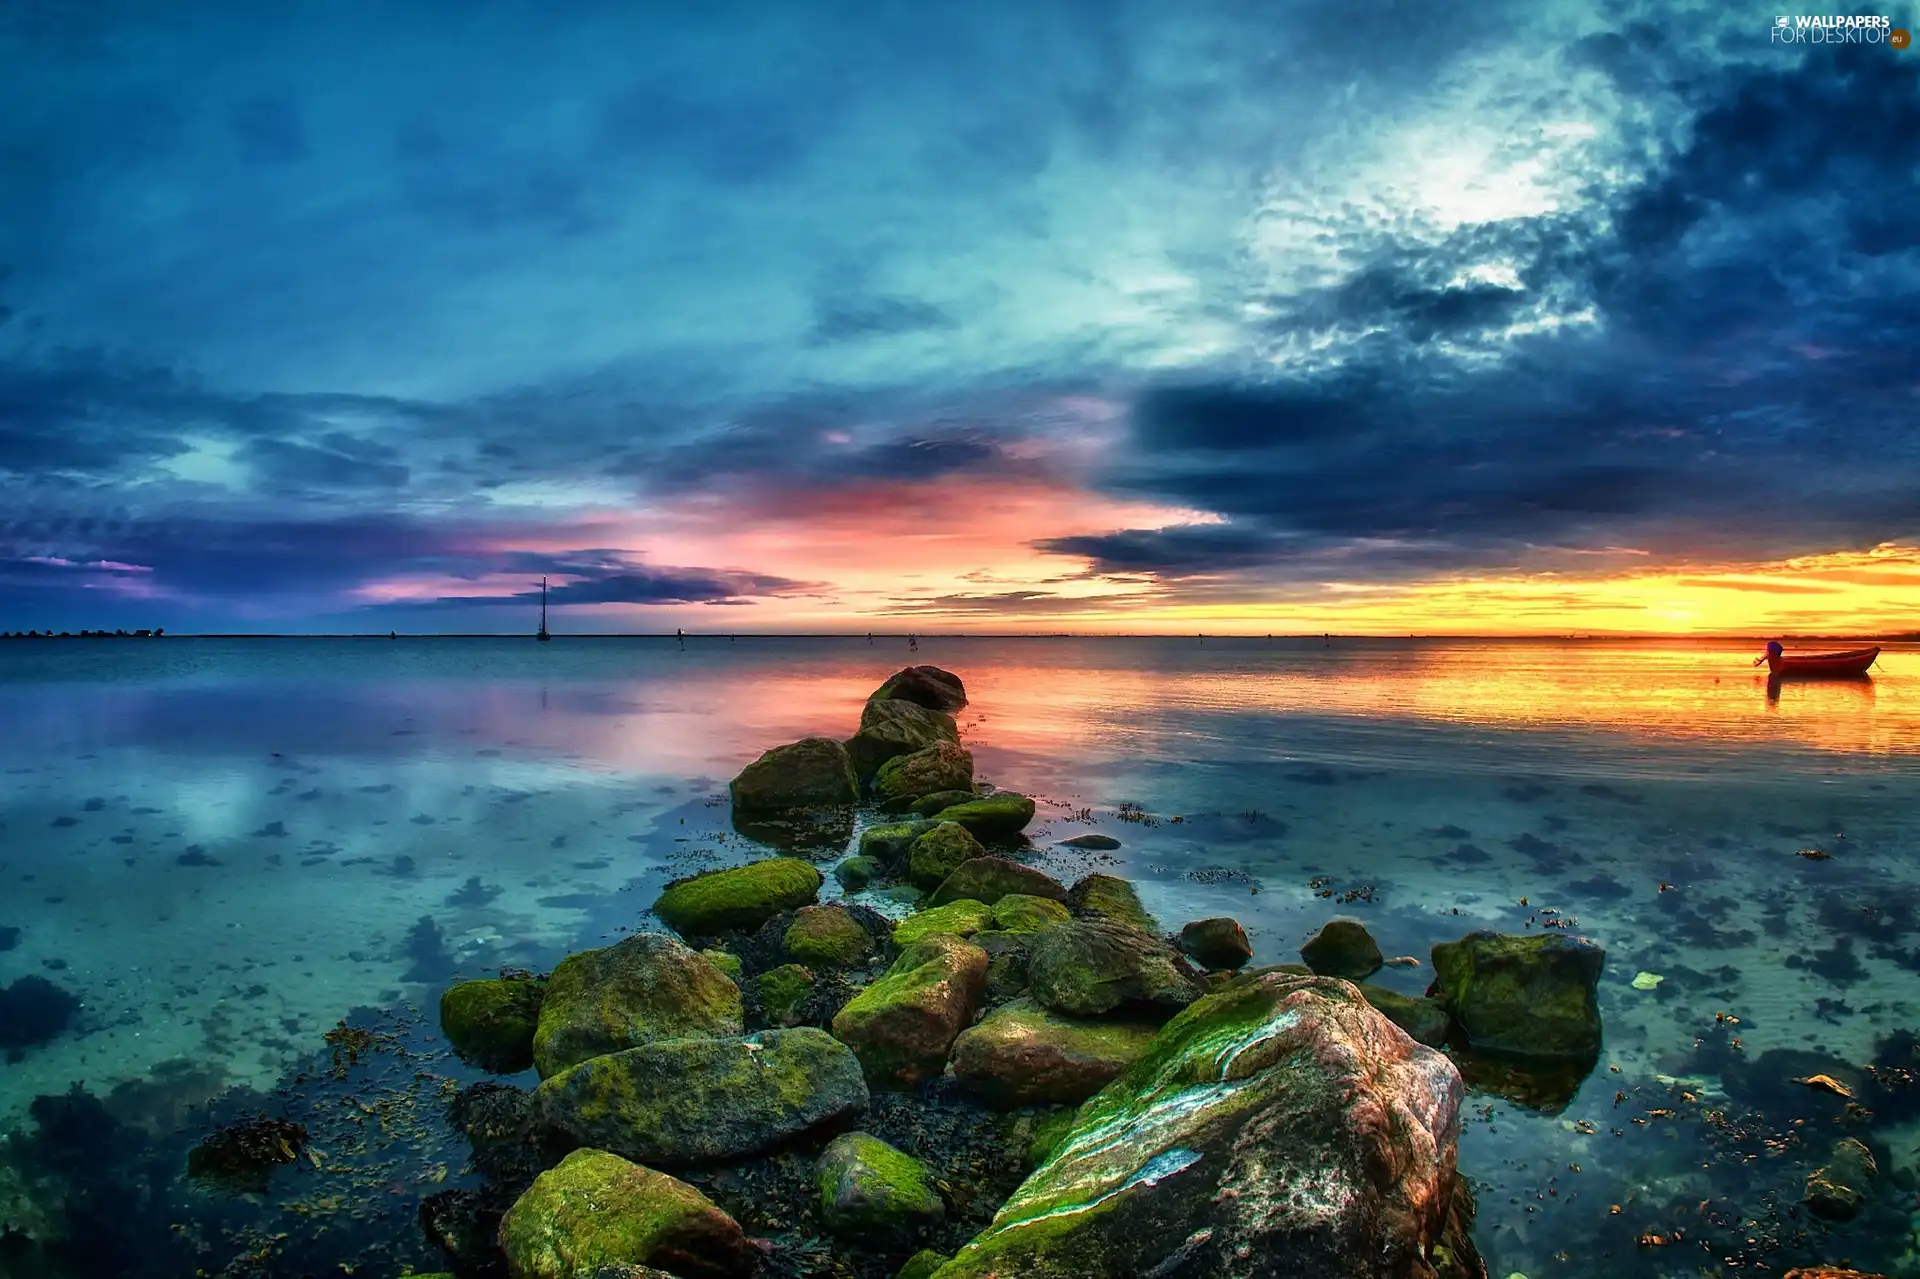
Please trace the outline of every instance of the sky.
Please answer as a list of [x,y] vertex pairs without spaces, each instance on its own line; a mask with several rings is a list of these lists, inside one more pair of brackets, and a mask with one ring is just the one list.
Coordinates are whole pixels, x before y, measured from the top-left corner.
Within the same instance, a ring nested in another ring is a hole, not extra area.
[[[176,631],[527,631],[547,577],[556,631],[1436,633],[1920,631],[1920,48],[1779,40],[1776,11],[1729,4],[1294,0],[672,3],[492,0],[8,1],[0,15],[0,489],[0,630],[164,626]],[[1920,28],[1913,1],[1867,12]]]

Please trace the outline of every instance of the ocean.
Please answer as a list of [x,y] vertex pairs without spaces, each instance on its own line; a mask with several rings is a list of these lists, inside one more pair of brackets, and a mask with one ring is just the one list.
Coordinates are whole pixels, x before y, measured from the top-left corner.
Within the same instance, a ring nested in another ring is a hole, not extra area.
[[[1722,1274],[1845,1256],[1891,1273],[1919,1274],[1920,1091],[1902,1084],[1920,1005],[1920,645],[1889,646],[1869,682],[1787,684],[1772,697],[1747,645],[1718,642],[996,638],[769,638],[185,639],[0,643],[0,986],[39,977],[79,1002],[48,1043],[1,1035],[0,1127],[24,1141],[77,1083],[164,1150],[167,1132],[320,1071],[343,1019],[388,1018],[404,1061],[436,1052],[432,1010],[447,982],[512,966],[536,969],[649,924],[643,912],[668,878],[765,854],[731,829],[726,782],[764,749],[808,735],[849,736],[866,695],[903,664],[933,662],[962,676],[971,700],[960,724],[981,778],[1037,798],[1034,862],[1066,881],[1095,868],[1130,877],[1165,925],[1225,913],[1245,924],[1260,964],[1296,962],[1299,944],[1335,914],[1362,919],[1388,955],[1420,959],[1375,979],[1414,995],[1426,987],[1430,946],[1477,929],[1565,928],[1605,946],[1604,1050],[1593,1072],[1549,1099],[1499,1078],[1477,1079],[1460,1155],[1479,1197],[1478,1240],[1494,1276]],[[423,1109],[377,1173],[388,1216],[359,1222],[395,1265],[441,1268],[407,1218],[420,1189],[461,1175]],[[1880,1157],[1886,1186],[1853,1223],[1819,1222],[1798,1204],[1806,1175],[1844,1135],[1862,1136]],[[0,1233],[45,1230],[61,1174],[46,1142],[0,1166]],[[206,1236],[272,1230],[266,1207],[208,1201]],[[1872,1105],[1792,1082],[1825,1067],[1875,1084]],[[1122,841],[1104,858],[1055,845],[1090,830]]]

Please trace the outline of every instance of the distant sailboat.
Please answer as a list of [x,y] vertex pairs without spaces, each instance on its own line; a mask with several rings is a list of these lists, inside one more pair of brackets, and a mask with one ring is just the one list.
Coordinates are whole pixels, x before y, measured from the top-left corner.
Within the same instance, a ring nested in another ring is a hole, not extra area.
[[547,627],[547,578],[543,577],[542,582],[542,606],[540,626],[536,637],[538,641],[545,642],[551,641],[552,637]]

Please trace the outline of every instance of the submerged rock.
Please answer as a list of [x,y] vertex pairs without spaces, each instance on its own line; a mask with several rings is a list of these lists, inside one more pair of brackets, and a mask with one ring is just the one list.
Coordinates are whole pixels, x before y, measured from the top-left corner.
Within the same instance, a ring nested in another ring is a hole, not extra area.
[[686,1279],[742,1279],[755,1270],[757,1252],[737,1223],[690,1184],[599,1150],[578,1150],[538,1178],[505,1215],[500,1225],[500,1243],[513,1279],[585,1279],[604,1267],[654,1265]]
[[1032,799],[1010,792],[1001,791],[989,796],[978,797],[946,808],[933,815],[936,820],[957,822],[966,827],[978,838],[985,840],[1010,837],[1019,834],[1031,821],[1036,810]]
[[1025,997],[1001,1006],[959,1036],[952,1049],[953,1074],[992,1105],[1011,1107],[1040,1103],[1077,1104],[1102,1089],[1144,1052],[1159,1028],[1153,1024],[1085,1020],[1056,1013]]
[[1179,949],[1203,967],[1216,970],[1238,970],[1251,960],[1253,952],[1245,931],[1238,921],[1229,917],[1215,917],[1186,924],[1179,935]]
[[883,803],[915,800],[928,795],[957,790],[970,790],[973,783],[974,758],[967,750],[953,742],[941,741],[917,751],[890,759],[879,767],[874,777],[874,795]]
[[1094,833],[1072,837],[1060,841],[1060,846],[1093,851],[1109,851],[1119,849],[1122,845],[1118,839],[1107,835]]
[[544,981],[527,978],[501,978],[460,982],[443,993],[440,1003],[441,1028],[461,1060],[495,1073],[510,1074],[530,1069],[534,1062],[533,1045],[545,988]]
[[925,1164],[868,1133],[854,1132],[833,1139],[816,1164],[816,1180],[821,1196],[820,1216],[830,1230],[845,1235],[877,1234],[892,1238],[945,1220],[945,1205]]
[[1038,870],[1000,857],[982,856],[963,862],[936,888],[928,900],[930,907],[961,899],[977,900],[991,906],[1007,895],[1016,894],[1064,901],[1066,890],[1058,881]]
[[733,868],[707,872],[671,883],[651,907],[655,915],[684,936],[704,937],[728,931],[752,931],[780,913],[813,902],[824,879],[816,867],[795,858],[772,858]]
[[1098,919],[1131,927],[1155,936],[1161,932],[1158,921],[1145,910],[1136,890],[1129,881],[1115,876],[1095,873],[1078,880],[1068,891],[1065,901],[1072,913],[1083,918]]
[[545,1127],[578,1145],[607,1150],[652,1166],[681,1167],[724,1161],[764,1151],[809,1130],[861,1113],[870,1099],[859,1063],[847,1047],[818,1029],[803,1027],[729,1039],[676,1039],[596,1057],[543,1082],[534,1094],[535,1113]]
[[787,953],[798,963],[829,967],[850,967],[866,960],[874,940],[846,908],[835,905],[814,905],[799,908],[784,935],[783,943]]
[[952,716],[937,709],[930,709],[904,699],[868,700],[863,709],[859,730],[847,743],[847,749],[856,772],[862,780],[870,778],[889,760],[944,742],[959,744],[959,732]]
[[954,822],[940,822],[914,840],[908,852],[906,866],[907,877],[912,883],[929,890],[937,889],[951,874],[967,861],[986,855],[986,850],[966,828]]
[[1856,1138],[1844,1138],[1833,1144],[1827,1164],[1810,1175],[1806,1184],[1805,1201],[1809,1211],[1822,1218],[1833,1221],[1850,1221],[1858,1214],[1871,1193],[1873,1183],[1880,1170],[1871,1151]]
[[903,949],[932,934],[948,933],[961,937],[969,937],[990,926],[992,922],[992,909],[981,902],[964,899],[909,916],[894,926],[893,939],[896,946]]
[[963,684],[958,676],[933,665],[919,665],[901,669],[870,696],[869,701],[904,700],[932,710],[950,713],[964,708],[968,704]]
[[1026,945],[1026,969],[1033,996],[1048,1008],[1073,1016],[1096,1016],[1124,1006],[1153,1011],[1165,1018],[1194,1001],[1205,991],[1192,967],[1165,943],[1125,925],[1101,920],[1073,920],[1052,925],[1031,936]]
[[858,800],[858,784],[846,745],[830,738],[815,737],[772,749],[762,754],[729,784],[735,811],[759,812],[852,804]]
[[955,1037],[973,1021],[984,987],[989,958],[982,949],[949,933],[930,933],[905,948],[885,976],[855,996],[833,1019],[833,1034],[856,1054],[869,1082],[876,1087],[911,1087],[942,1072]]
[[1345,1279],[1410,1279],[1431,1274],[1425,1258],[1446,1227],[1455,1175],[1455,1141],[1462,1082],[1446,1057],[1409,1041],[1343,982],[1271,973],[1237,982],[1179,1014],[1126,1072],[1081,1108],[1074,1126],[982,1232],[937,1273],[938,1279],[1066,1279],[1089,1275],[1221,1276],[1338,1275]]
[[1307,966],[1317,975],[1343,978],[1357,982],[1372,976],[1384,965],[1382,951],[1362,923],[1352,919],[1335,919],[1328,922],[1300,948],[1300,953]]
[[640,932],[610,947],[574,954],[556,967],[547,984],[532,1045],[533,1061],[544,1079],[587,1059],[654,1041],[689,1036],[733,1036],[743,1029],[740,989],[710,960],[668,935]]
[[1001,898],[993,907],[993,926],[998,930],[1010,933],[1032,933],[1071,917],[1066,905],[1053,899],[1013,892]]
[[1480,930],[1457,942],[1436,944],[1431,951],[1436,977],[1428,993],[1442,1002],[1475,1049],[1524,1056],[1590,1059],[1598,1055],[1602,1029],[1595,991],[1604,963],[1604,949],[1591,941],[1562,934],[1514,936]]

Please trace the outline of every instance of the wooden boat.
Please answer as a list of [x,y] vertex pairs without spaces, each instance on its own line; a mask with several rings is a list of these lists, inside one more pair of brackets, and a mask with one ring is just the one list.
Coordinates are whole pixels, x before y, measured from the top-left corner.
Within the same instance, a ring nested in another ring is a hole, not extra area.
[[1770,653],[1764,658],[1772,678],[1790,677],[1847,678],[1865,675],[1880,653],[1879,646],[1840,652],[1814,655],[1790,655]]

